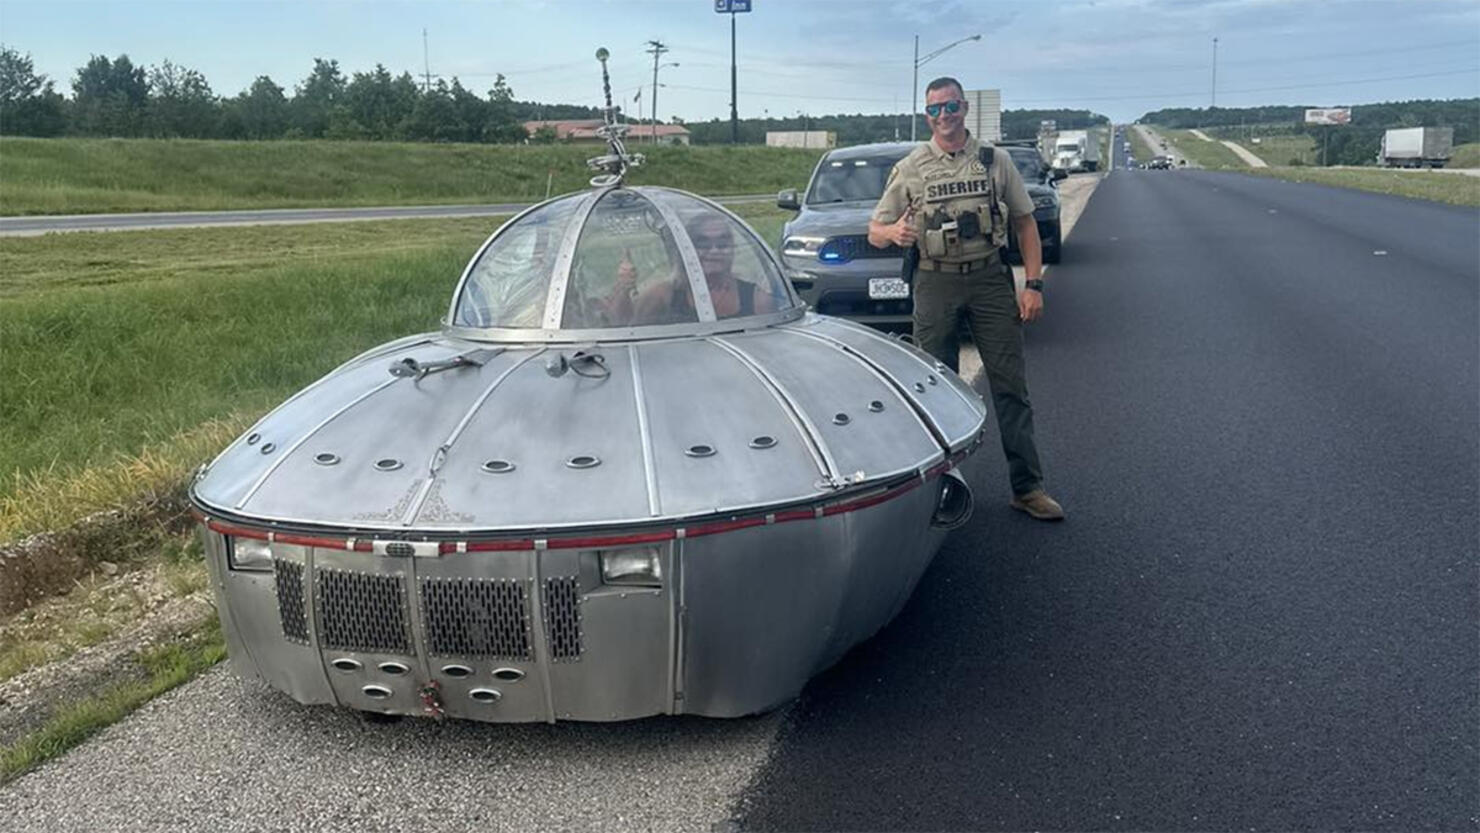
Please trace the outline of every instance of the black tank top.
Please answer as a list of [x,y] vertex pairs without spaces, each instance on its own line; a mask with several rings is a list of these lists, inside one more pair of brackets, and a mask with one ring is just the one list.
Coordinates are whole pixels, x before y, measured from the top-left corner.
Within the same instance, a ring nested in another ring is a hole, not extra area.
[[[754,314],[754,295],[756,287],[752,282],[736,280],[736,284],[739,304],[738,316],[749,316]],[[689,293],[681,293],[676,289],[671,295],[670,311],[674,318],[681,320],[695,313]]]

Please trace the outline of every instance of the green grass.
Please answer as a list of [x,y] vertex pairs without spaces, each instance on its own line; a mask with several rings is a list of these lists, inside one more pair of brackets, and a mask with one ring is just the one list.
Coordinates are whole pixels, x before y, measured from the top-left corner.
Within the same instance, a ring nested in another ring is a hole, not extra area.
[[1314,166],[1320,163],[1320,150],[1312,136],[1300,134],[1262,136],[1259,145],[1245,143],[1244,146],[1271,166],[1289,166],[1293,165]]
[[1146,165],[1155,155],[1160,155],[1143,137],[1142,133],[1134,126],[1128,126],[1126,134],[1130,139],[1133,155],[1138,164]]
[[[553,194],[584,189],[591,174],[584,161],[605,151],[598,147],[554,145],[508,146],[453,144],[309,141],[237,142],[188,140],[44,139],[0,137],[0,215],[465,203],[523,202],[545,198],[548,175],[553,174]],[[669,185],[704,194],[765,193],[804,185],[821,151],[760,147],[636,147],[649,161],[629,174],[629,183]]]
[[1331,169],[1296,167],[1273,167],[1260,169],[1246,169],[1246,172],[1300,182],[1308,182],[1363,190],[1465,206],[1480,206],[1480,178],[1459,174],[1449,174],[1424,171]]
[[1217,141],[1207,141],[1194,136],[1190,131],[1180,130],[1163,130],[1162,133],[1176,149],[1179,154],[1186,157],[1191,164],[1210,169],[1229,169],[1248,170],[1248,165],[1231,150]]
[[1469,143],[1455,146],[1450,160],[1447,167],[1454,168],[1480,168],[1480,143]]
[[[484,218],[55,235],[0,239],[0,424],[0,541],[60,525],[133,498],[131,492],[168,490],[263,412],[349,357],[393,338],[437,328],[465,262],[500,220]],[[787,213],[760,203],[735,207],[773,246]]]
[[222,660],[226,654],[218,622],[214,617],[206,628],[188,638],[139,652],[134,658],[145,678],[139,681],[119,684],[89,699],[66,706],[39,729],[0,749],[0,784],[9,781],[45,762],[60,755],[126,716],[153,698],[190,680]]
[[435,328],[466,259],[494,223],[462,220],[450,222],[412,221],[278,228],[282,243],[250,245],[239,229],[58,235],[0,241],[0,269],[7,277],[0,308],[0,374],[6,393],[0,400],[0,470],[18,476],[45,469],[52,474],[110,461],[109,451],[131,455],[211,419],[259,413],[348,357],[392,337]]

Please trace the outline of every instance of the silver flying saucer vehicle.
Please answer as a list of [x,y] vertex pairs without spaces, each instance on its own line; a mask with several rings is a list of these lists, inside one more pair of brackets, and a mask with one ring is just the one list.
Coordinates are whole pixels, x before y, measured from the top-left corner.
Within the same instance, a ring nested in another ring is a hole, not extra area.
[[461,275],[441,331],[402,338],[354,358],[274,409],[200,472],[191,489],[232,664],[299,700],[394,714],[431,714],[489,721],[621,720],[661,714],[736,716],[767,710],[795,697],[810,678],[881,628],[900,610],[949,530],[968,515],[972,498],[954,466],[982,440],[985,405],[972,389],[927,354],[861,326],[809,313],[788,285],[772,252],[746,224],[711,201],[667,187],[625,187],[621,126],[611,125],[592,190],[547,200],[507,222],[484,243]]

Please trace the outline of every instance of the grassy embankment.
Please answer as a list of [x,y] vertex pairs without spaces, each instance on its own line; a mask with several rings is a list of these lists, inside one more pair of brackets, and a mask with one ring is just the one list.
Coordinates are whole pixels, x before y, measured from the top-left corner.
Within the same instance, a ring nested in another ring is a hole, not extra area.
[[1293,166],[1315,166],[1320,164],[1320,149],[1313,137],[1301,134],[1262,136],[1259,145],[1244,145],[1269,165],[1278,167]]
[[1131,142],[1133,157],[1137,163],[1143,165],[1149,162],[1158,153],[1145,139],[1141,131],[1132,125],[1127,127],[1126,134]]
[[1452,156],[1448,164],[1449,168],[1480,168],[1480,143],[1469,143],[1456,146],[1453,150]]
[[1375,169],[1371,170],[1337,169],[1302,167],[1272,167],[1260,169],[1247,169],[1248,173],[1279,178],[1291,181],[1313,183],[1355,189],[1464,206],[1480,206],[1480,178],[1462,174],[1448,174],[1429,171]]
[[[39,139],[0,137],[0,215],[390,205],[519,202],[543,199],[549,174],[553,194],[585,189],[590,175],[584,160],[604,151],[596,146],[533,145],[529,146],[311,141],[236,142],[189,140]],[[628,177],[631,184],[669,184],[706,195],[768,193],[805,184],[820,151],[782,148],[707,146],[696,147],[634,146],[649,159]]]
[[[173,516],[149,516],[144,524],[115,524],[82,540],[61,583],[73,591],[0,619],[0,682],[114,636],[165,600],[200,592],[207,581],[197,545],[180,524],[178,501],[190,472],[281,399],[360,351],[404,334],[435,329],[465,260],[502,217],[60,235],[0,240],[0,415],[7,427],[0,442],[0,545],[110,510],[155,500],[173,508]],[[133,655],[136,677],[60,710],[41,728],[0,749],[0,781],[55,755],[139,705],[220,660],[222,644],[208,624],[203,631]],[[776,240],[787,213],[764,204],[736,208],[768,240]],[[103,574],[146,574],[149,591]]]
[[[1313,167],[1302,165],[1279,165],[1272,162],[1269,168],[1250,168],[1222,144],[1200,140],[1186,131],[1163,131],[1179,152],[1206,168],[1219,168],[1292,181],[1313,183],[1375,192],[1464,206],[1480,206],[1480,178],[1465,175],[1436,173],[1428,171],[1375,169],[1367,170]],[[1254,153],[1269,161],[1283,154],[1303,154],[1292,158],[1319,158],[1319,150],[1308,137],[1277,136],[1264,139],[1259,146],[1251,146]],[[1471,151],[1462,146],[1465,152],[1461,159],[1467,159]],[[1480,144],[1475,154],[1480,158]],[[1451,162],[1452,167],[1465,166]]]
[[1187,158],[1190,163],[1206,169],[1222,169],[1247,170],[1249,166],[1236,154],[1220,142],[1201,139],[1186,130],[1163,130],[1161,132],[1175,148],[1178,154]]

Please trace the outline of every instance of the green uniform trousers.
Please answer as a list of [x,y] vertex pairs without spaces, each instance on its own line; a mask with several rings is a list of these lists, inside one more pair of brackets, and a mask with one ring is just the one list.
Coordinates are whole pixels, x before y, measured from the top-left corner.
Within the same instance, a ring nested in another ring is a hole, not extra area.
[[917,272],[913,282],[913,335],[918,346],[957,372],[959,355],[958,330],[960,316],[965,314],[988,381],[1014,495],[1023,495],[1042,487],[1042,472],[1034,438],[1033,415],[1026,382],[1022,332],[1011,268],[995,257],[984,266],[967,274],[926,271]]

